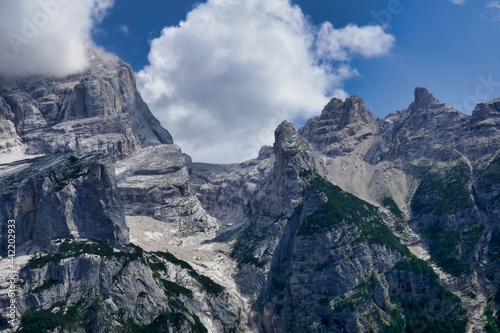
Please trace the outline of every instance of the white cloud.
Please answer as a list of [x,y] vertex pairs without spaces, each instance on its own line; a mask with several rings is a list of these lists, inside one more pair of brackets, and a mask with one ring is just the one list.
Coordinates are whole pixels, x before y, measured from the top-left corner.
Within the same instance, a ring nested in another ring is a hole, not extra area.
[[466,1],[467,0],[450,0],[451,3],[459,5],[463,5]]
[[500,21],[500,0],[492,0],[487,3],[486,6],[490,11],[493,14],[492,19],[495,21]]
[[489,8],[496,9],[500,9],[500,1],[496,0],[494,1],[490,1],[487,3],[487,7]]
[[52,75],[62,75],[82,70],[87,64],[88,57],[87,52],[89,47],[92,43],[91,38],[92,29],[96,22],[102,20],[108,10],[113,4],[113,0],[80,0],[76,1],[66,0],[15,0],[15,1],[0,1],[0,75],[7,76],[13,76],[39,74]]
[[256,156],[260,146],[273,143],[273,131],[282,120],[317,115],[332,95],[343,97],[347,95],[342,89],[343,82],[358,73],[348,64],[352,56],[374,57],[387,53],[394,42],[394,37],[384,32],[382,28],[373,26],[361,27],[350,25],[342,29],[334,29],[329,22],[317,27],[312,25],[298,6],[291,5],[289,0],[209,0],[191,11],[185,20],[176,27],[166,27],[159,38],[152,40],[149,58],[150,65],[138,73],[138,84],[141,94],[162,123],[173,135],[176,142],[197,161],[218,162],[236,162]]
[[349,60],[352,54],[359,54],[365,57],[371,57],[380,56],[386,53],[388,49],[392,46],[395,40],[393,36],[385,33],[382,27],[378,26],[366,26],[360,27],[353,25],[349,25],[341,29],[334,29],[331,23],[325,22],[321,27],[318,35],[317,46],[319,56],[323,58],[329,58],[335,60]]

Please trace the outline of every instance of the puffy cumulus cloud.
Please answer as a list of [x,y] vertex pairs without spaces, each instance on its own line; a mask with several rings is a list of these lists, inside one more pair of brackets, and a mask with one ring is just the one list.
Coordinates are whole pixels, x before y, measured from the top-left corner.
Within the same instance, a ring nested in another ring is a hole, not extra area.
[[313,26],[298,6],[292,4],[287,0],[210,0],[194,8],[178,26],[164,28],[160,37],[152,41],[149,57],[150,64],[137,74],[140,92],[155,114],[173,135],[176,142],[197,161],[216,162],[237,162],[256,156],[261,145],[273,143],[275,127],[282,121],[316,116],[332,96],[343,97],[348,96],[342,89],[343,82],[358,73],[348,64],[351,57],[357,55],[368,57],[378,56],[387,53],[394,41],[393,36],[385,33],[382,28],[373,26],[361,27],[350,25],[342,29],[335,29],[328,22],[319,27]]
[[62,75],[82,70],[87,64],[89,48],[92,44],[91,35],[93,26],[105,16],[106,12],[113,4],[113,0],[15,0],[15,1],[0,1],[0,76],[19,76],[39,74],[50,75]]

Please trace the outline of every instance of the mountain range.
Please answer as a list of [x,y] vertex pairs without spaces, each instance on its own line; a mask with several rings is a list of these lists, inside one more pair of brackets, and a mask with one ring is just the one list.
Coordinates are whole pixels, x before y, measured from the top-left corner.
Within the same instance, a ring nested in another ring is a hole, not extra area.
[[437,100],[424,88],[416,88],[414,100],[407,108],[380,119],[371,113],[360,96],[331,100],[318,115],[299,129],[285,119],[276,129],[274,146],[263,146],[256,158],[236,164],[212,164],[195,162],[176,145],[168,131],[162,127],[137,92],[132,68],[120,59],[94,59],[88,70],[65,77],[39,77],[0,80],[0,233],[1,271],[9,272],[12,224],[15,224],[15,281],[4,274],[0,279],[0,332],[255,332],[276,333],[301,332],[500,332],[500,321],[500,102],[500,98],[479,105],[467,116]]

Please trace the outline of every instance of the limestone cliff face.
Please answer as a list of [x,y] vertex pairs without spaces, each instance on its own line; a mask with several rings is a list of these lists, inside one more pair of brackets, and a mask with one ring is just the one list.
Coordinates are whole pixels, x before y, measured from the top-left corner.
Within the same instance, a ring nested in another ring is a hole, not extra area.
[[[367,111],[359,97],[353,97],[344,101],[332,100],[319,117],[310,120],[297,134],[287,122],[278,127],[274,148],[264,147],[258,158],[238,165],[216,166],[195,163],[191,175],[194,190],[207,211],[228,223],[239,222],[220,232],[220,239],[236,239],[233,256],[240,263],[240,273],[237,277],[243,293],[252,298],[256,305],[255,319],[265,332],[311,331],[328,332],[355,332],[412,330],[423,317],[427,317],[427,328],[445,332],[452,325],[452,331],[465,332],[466,321],[471,332],[481,332],[492,325],[499,305],[495,301],[498,287],[497,236],[498,202],[496,173],[498,149],[498,100],[478,105],[470,117],[444,105],[424,88],[416,88],[414,100],[407,109],[380,120]],[[411,309],[413,303],[430,310],[425,314]],[[403,323],[393,312],[404,314]],[[347,214],[341,208],[352,205]]]
[[[5,255],[9,219],[16,219],[16,238],[24,256],[19,257],[18,314],[22,315],[21,330],[40,329],[56,332],[251,332],[494,332],[500,325],[499,195],[500,191],[500,101],[479,104],[469,117],[445,105],[423,88],[416,88],[414,101],[404,110],[379,120],[366,108],[361,97],[354,96],[344,100],[332,99],[320,114],[298,130],[286,120],[276,129],[274,146],[262,148],[257,158],[237,164],[223,165],[192,163],[154,118],[137,93],[131,68],[119,60],[98,59],[84,72],[61,78],[33,78],[0,83],[0,249]],[[10,299],[0,291],[0,313],[4,314]],[[179,253],[183,260],[157,248]],[[148,246],[150,253],[128,242]],[[6,278],[0,278],[0,287],[8,286]],[[0,330],[9,328],[0,319]],[[135,233],[134,239],[129,237],[129,226]]]
[[[265,148],[258,159],[237,166],[215,169],[194,165],[192,174],[198,195],[206,207],[218,207],[216,212],[229,211],[240,203],[234,197],[242,194],[235,188],[249,186],[249,178],[244,176],[244,171],[250,163],[257,170],[267,170],[261,176],[256,195],[245,197],[248,210],[241,214],[247,222],[231,226],[220,232],[219,240],[236,239],[232,255],[239,263],[240,271],[236,278],[243,294],[252,299],[255,305],[254,319],[262,332],[364,332],[390,330],[400,331],[406,325],[413,327],[426,316],[427,325],[436,325],[438,330],[441,320],[464,329],[466,316],[459,299],[440,285],[437,276],[427,264],[414,257],[392,233],[376,207],[342,190],[328,181],[323,159],[315,153],[310,144],[286,121],[275,132],[276,141],[272,152]],[[410,310],[411,303],[431,310],[427,312],[414,312],[412,316],[402,319],[395,314]],[[207,169],[217,175],[200,181]],[[230,198],[228,188],[234,188],[236,193]],[[263,202],[268,202],[279,208],[273,210]],[[219,191],[227,194],[218,196],[210,195]],[[226,179],[239,179],[232,183]],[[226,182],[218,182],[219,177]]]
[[172,138],[153,116],[137,92],[131,67],[119,60],[98,59],[84,72],[60,78],[33,78],[0,82],[0,248],[1,252],[0,267],[7,268],[8,220],[16,220],[16,244],[19,256],[16,267],[19,271],[16,314],[20,320],[14,328],[5,322],[5,315],[9,304],[7,275],[0,278],[0,331],[115,332],[135,332],[139,330],[176,332],[221,332],[244,328],[241,301],[207,276],[201,274],[187,263],[167,253],[148,253],[131,244],[124,215],[147,215],[177,226],[179,235],[207,232],[217,226],[217,220],[206,213],[190,188],[188,172],[191,159],[172,143]]
[[343,101],[336,98],[332,99],[325,107],[319,116],[308,121],[304,127],[299,130],[300,134],[303,136],[320,151],[327,156],[334,156],[345,155],[353,151],[359,143],[365,140],[377,132],[379,120],[366,107],[362,98],[358,96],[353,96]]
[[234,223],[246,221],[260,214],[268,216],[287,216],[291,215],[303,196],[305,186],[300,177],[301,171],[315,169],[325,174],[322,163],[322,158],[314,153],[310,143],[301,136],[290,122],[286,121],[279,125],[275,132],[275,142],[273,147],[262,147],[258,158],[238,164],[228,165],[212,165],[204,163],[193,163],[191,175],[191,182],[198,197],[209,213],[226,223]]
[[[396,219],[395,224],[389,224],[394,232],[402,237],[405,243],[424,249],[420,256],[431,260],[445,287],[456,293],[467,306],[472,331],[480,332],[486,327],[493,325],[491,317],[486,318],[487,312],[496,313],[498,305],[494,299],[498,285],[496,262],[496,208],[497,200],[493,198],[496,186],[496,161],[499,147],[498,118],[498,100],[478,105],[471,116],[465,115],[439,101],[424,88],[416,88],[415,99],[406,110],[388,116],[380,122],[372,137],[360,142],[350,155],[330,155],[326,162],[330,177],[341,186],[365,199],[385,207]],[[323,141],[312,135],[314,128],[303,132],[313,141],[316,148],[326,154],[325,145],[333,137],[338,138],[339,128],[331,127]],[[338,141],[339,146],[349,146],[351,141],[346,139]]]
[[[265,287],[260,296],[260,303],[265,309],[258,315],[264,332],[306,332],[310,331],[329,332],[340,332],[401,331],[405,325],[411,330],[424,322],[427,327],[435,326],[438,330],[445,330],[445,323],[464,329],[466,320],[465,311],[460,304],[460,300],[440,285],[436,275],[426,263],[414,257],[391,232],[378,211],[375,207],[333,185],[313,172],[304,176],[307,186],[303,201],[293,216],[287,219],[284,232],[273,254]],[[409,313],[403,320],[395,313]],[[429,309],[425,313],[416,309],[420,307]],[[418,304],[417,308],[412,308],[412,304]]]
[[321,159],[312,152],[310,144],[300,136],[291,123],[283,122],[275,131],[276,141],[273,148],[267,146],[262,149],[258,159],[247,161],[238,165],[218,166],[194,163],[191,174],[192,184],[198,197],[208,212],[230,226],[219,232],[219,239],[224,240],[237,239],[232,255],[241,263],[255,263],[259,270],[253,266],[242,265],[237,280],[243,293],[255,301],[260,298],[259,294],[266,286],[271,261],[280,242],[286,243],[287,219],[292,216],[301,204],[306,190],[306,184],[301,177],[301,173],[308,170],[321,170]]
[[[53,240],[51,254],[42,254],[28,261],[19,272],[19,283],[16,309],[22,314],[21,331],[94,332],[102,333],[113,332],[159,331],[164,332],[207,332],[207,327],[213,332],[222,332],[241,327],[240,318],[241,306],[236,298],[206,276],[200,274],[187,263],[178,259],[169,253],[147,253],[138,247],[130,245],[118,250],[103,244],[80,239],[72,241],[66,240]],[[2,310],[6,309],[9,301],[1,298]]]
[[14,120],[15,116],[10,107],[4,99],[0,97],[0,153],[23,153],[26,149],[22,143],[21,139],[16,131]]
[[137,152],[116,164],[117,172],[118,186],[125,209],[127,215],[137,215],[150,216],[162,221],[177,224],[182,232],[189,233],[208,230],[212,228],[216,228],[218,224],[216,219],[207,214],[194,194],[189,183],[188,164],[188,157],[182,153],[178,146],[172,145],[161,145],[148,147]]
[[[98,58],[92,60],[90,67],[85,71],[64,77],[51,78],[39,77],[0,81],[0,138],[6,138],[0,142],[0,152],[11,155],[18,154],[52,154],[69,153],[77,157],[82,157],[97,154],[105,154],[114,162],[121,160],[137,152],[136,158],[151,157],[156,155],[150,151],[138,153],[143,148],[166,145],[158,150],[160,156],[175,161],[177,169],[182,170],[180,178],[171,177],[172,181],[167,180],[153,186],[152,182],[159,180],[160,170],[142,176],[149,177],[149,187],[133,181],[140,180],[141,169],[123,173],[128,177],[126,188],[121,189],[122,199],[130,204],[126,205],[127,213],[136,215],[149,214],[161,220],[183,224],[185,230],[201,230],[214,226],[215,220],[207,215],[191,191],[187,182],[187,166],[190,158],[183,156],[177,146],[167,147],[173,143],[172,138],[150,111],[136,89],[135,80],[131,67],[120,59]],[[146,167],[149,162],[147,159],[140,164],[144,168],[154,169],[156,161],[151,160],[151,165]],[[167,195],[163,191],[178,191],[180,195]],[[139,203],[140,207],[131,208],[133,202]],[[173,153],[162,154],[165,149]],[[181,158],[174,157],[177,153]]]
[[[201,274],[189,264],[168,253],[157,252],[152,253],[130,244],[122,201],[127,205],[126,197],[117,185],[112,160],[109,156],[95,155],[80,158],[70,155],[52,155],[48,157],[30,157],[0,166],[0,216],[3,221],[15,220],[17,259],[16,316],[21,320],[13,327],[4,320],[0,321],[0,332],[16,331],[99,332],[134,332],[138,330],[176,332],[209,332],[221,332],[245,327],[242,318],[243,305],[240,299],[207,276]],[[177,179],[169,174],[179,172],[178,163],[185,169],[184,156],[172,145],[161,145],[142,152],[155,154],[157,164],[150,160],[121,171],[147,177],[135,184],[143,184],[144,188],[138,187],[139,198],[148,198],[147,185],[151,181],[155,193],[165,192],[161,206],[179,226],[181,233],[205,232],[216,222],[199,207],[198,213],[184,201],[190,201],[196,206],[197,201],[190,197],[188,186],[184,194],[168,192],[178,186],[186,186],[187,170],[182,170]],[[7,258],[8,230],[7,222],[1,225],[1,253],[5,258],[0,261],[0,267],[6,270],[9,263]],[[10,301],[7,292],[1,292],[0,297],[0,317],[5,318]],[[2,291],[7,291],[10,283],[4,274],[0,279]],[[176,211],[170,212],[165,206],[177,202]],[[175,155],[170,159],[163,160],[162,152]],[[147,202],[141,202],[144,208],[143,214],[149,214]],[[169,183],[156,183],[160,179]],[[156,175],[160,178],[146,178]]]
[[[19,247],[29,241],[31,246],[46,250],[50,248],[50,241],[55,238],[89,238],[116,247],[121,247],[128,243],[128,231],[125,224],[122,204],[119,197],[113,168],[109,159],[101,156],[93,156],[80,159],[69,155],[55,156],[21,160],[11,167],[13,174],[0,180],[0,194],[1,198],[0,215],[3,221],[11,219],[16,220],[16,242]],[[6,251],[8,230],[6,223],[2,223],[2,237],[1,250]],[[8,168],[2,174],[10,172]]]
[[172,143],[172,138],[151,113],[136,90],[135,81],[132,70],[129,65],[119,60],[95,59],[88,71],[60,78],[51,78],[41,77],[0,82],[0,116],[2,133],[14,133],[13,127],[19,139],[15,136],[4,144],[3,152],[8,152],[18,146],[18,141],[23,140],[28,154],[35,154],[70,152],[83,156],[94,152],[107,151],[114,159],[123,157],[140,148],[161,143],[166,144]]
[[411,173],[419,171],[415,167],[416,161],[426,158],[442,161],[443,163],[460,158],[460,152],[448,148],[458,144],[463,138],[463,133],[467,132],[467,116],[438,101],[424,88],[416,88],[415,93],[415,99],[407,109],[395,115],[388,116],[383,127],[377,134],[377,138],[366,154],[364,158],[368,163],[375,164],[385,160],[389,160]]

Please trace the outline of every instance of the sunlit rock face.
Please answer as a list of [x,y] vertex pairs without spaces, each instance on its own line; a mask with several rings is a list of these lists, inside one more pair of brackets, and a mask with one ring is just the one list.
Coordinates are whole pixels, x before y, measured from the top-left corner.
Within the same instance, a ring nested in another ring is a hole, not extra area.
[[30,154],[41,154],[65,152],[72,152],[79,156],[97,152],[106,151],[115,159],[121,158],[142,147],[159,144],[172,144],[172,138],[151,113],[136,90],[134,75],[130,66],[119,60],[99,60],[95,59],[86,71],[69,76],[52,78],[38,77],[15,80],[4,80],[0,82],[0,119],[2,124],[0,133],[13,133],[13,127],[17,135],[0,147],[1,151],[10,152],[19,146],[17,137],[21,137],[26,152]]
[[[416,88],[414,101],[406,109],[379,119],[368,110],[360,96],[331,100],[320,113],[299,130],[286,120],[276,128],[274,146],[264,146],[255,159],[228,165],[193,163],[156,120],[138,94],[130,66],[117,59],[94,59],[87,71],[60,78],[38,77],[0,83],[0,234],[1,267],[8,267],[9,220],[15,220],[19,270],[17,328],[61,332],[125,332],[148,331],[175,332],[493,332],[498,322],[500,275],[500,230],[497,222],[500,214],[499,100],[479,104],[471,115],[464,115],[439,101],[424,88]],[[5,316],[10,299],[7,293],[0,293],[0,313]],[[0,329],[7,332],[11,324],[0,320]],[[2,276],[0,286],[10,285]]]

